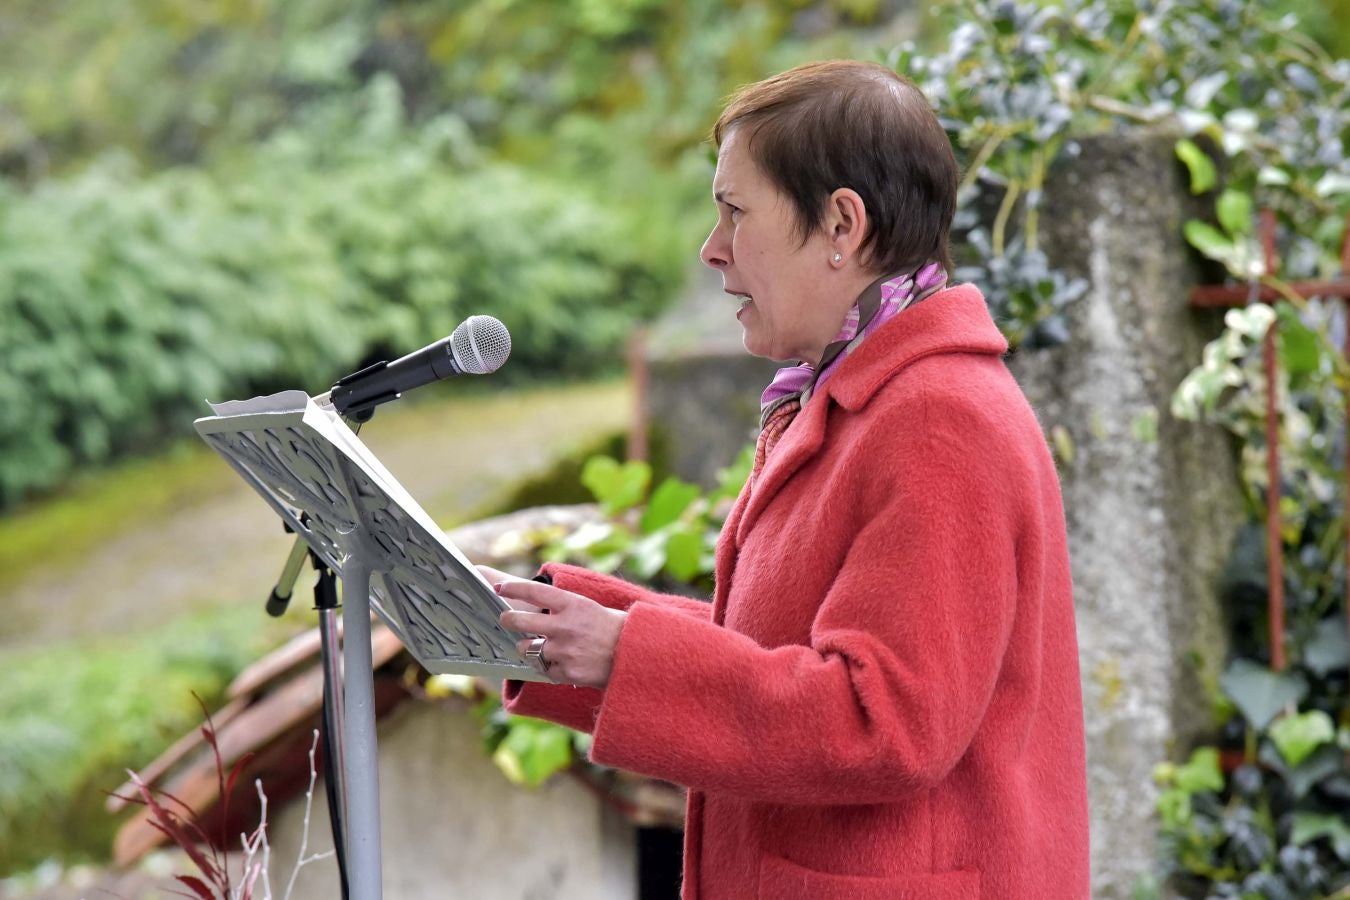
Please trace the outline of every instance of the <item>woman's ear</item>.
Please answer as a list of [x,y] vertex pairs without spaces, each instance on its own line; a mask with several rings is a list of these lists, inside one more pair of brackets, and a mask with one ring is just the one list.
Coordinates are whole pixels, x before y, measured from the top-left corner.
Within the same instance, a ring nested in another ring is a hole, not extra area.
[[851,188],[838,188],[828,198],[824,226],[834,252],[841,257],[840,263],[854,260],[859,252],[868,228],[866,207],[858,193]]

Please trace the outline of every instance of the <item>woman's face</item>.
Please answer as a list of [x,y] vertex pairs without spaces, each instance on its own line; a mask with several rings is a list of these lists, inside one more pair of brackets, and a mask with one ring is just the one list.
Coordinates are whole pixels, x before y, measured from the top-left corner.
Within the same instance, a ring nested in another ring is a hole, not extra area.
[[742,325],[744,346],[753,355],[781,360],[798,359],[817,364],[827,344],[836,336],[854,296],[839,297],[827,285],[835,271],[830,262],[836,248],[824,229],[801,242],[791,201],[763,175],[748,154],[740,129],[732,129],[720,147],[713,188],[719,219],[700,251],[701,261],[722,273],[724,290],[741,301],[736,316]]

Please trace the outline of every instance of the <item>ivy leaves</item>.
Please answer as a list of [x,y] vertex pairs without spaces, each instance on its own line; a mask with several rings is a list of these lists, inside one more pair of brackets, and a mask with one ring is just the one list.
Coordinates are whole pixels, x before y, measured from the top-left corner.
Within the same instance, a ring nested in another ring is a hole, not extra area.
[[1308,686],[1305,680],[1295,673],[1277,673],[1249,660],[1239,658],[1232,663],[1221,679],[1220,685],[1247,721],[1258,730],[1264,730],[1283,708],[1292,706],[1303,700],[1307,694]]
[[599,455],[586,462],[581,478],[610,520],[585,526],[542,551],[545,559],[577,561],[599,571],[611,572],[623,567],[644,582],[663,575],[678,582],[706,586],[713,567],[714,549],[726,503],[738,493],[749,472],[753,448],[746,447],[731,467],[720,473],[718,486],[706,496],[697,486],[669,477],[647,496],[652,474],[649,464],[639,461],[620,462]]

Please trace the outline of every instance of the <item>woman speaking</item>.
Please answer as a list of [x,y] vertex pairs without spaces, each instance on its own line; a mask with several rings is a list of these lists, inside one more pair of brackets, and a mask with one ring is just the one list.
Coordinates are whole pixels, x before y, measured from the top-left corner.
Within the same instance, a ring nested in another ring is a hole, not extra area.
[[593,733],[593,761],[689,786],[683,895],[688,900],[914,900],[1083,898],[1089,895],[1083,723],[1070,574],[1058,478],[1035,416],[1001,359],[1008,348],[974,285],[950,283],[949,236],[959,172],[947,136],[919,89],[883,66],[835,60],[794,68],[736,93],[714,127],[718,158],[712,191],[719,216],[700,257],[720,273],[748,353],[798,363],[782,369],[764,391],[754,467],[719,536],[713,603],[665,595],[577,567],[549,564],[535,582],[481,570],[513,607],[500,621],[528,637],[519,645],[557,684],[506,683],[508,709]]

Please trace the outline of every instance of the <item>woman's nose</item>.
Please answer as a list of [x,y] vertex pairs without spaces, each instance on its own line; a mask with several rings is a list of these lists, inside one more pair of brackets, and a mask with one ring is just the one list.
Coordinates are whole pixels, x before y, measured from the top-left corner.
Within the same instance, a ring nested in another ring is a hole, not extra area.
[[705,265],[717,270],[722,270],[730,264],[730,248],[723,235],[723,230],[720,224],[715,226],[703,244],[700,253],[700,258]]

